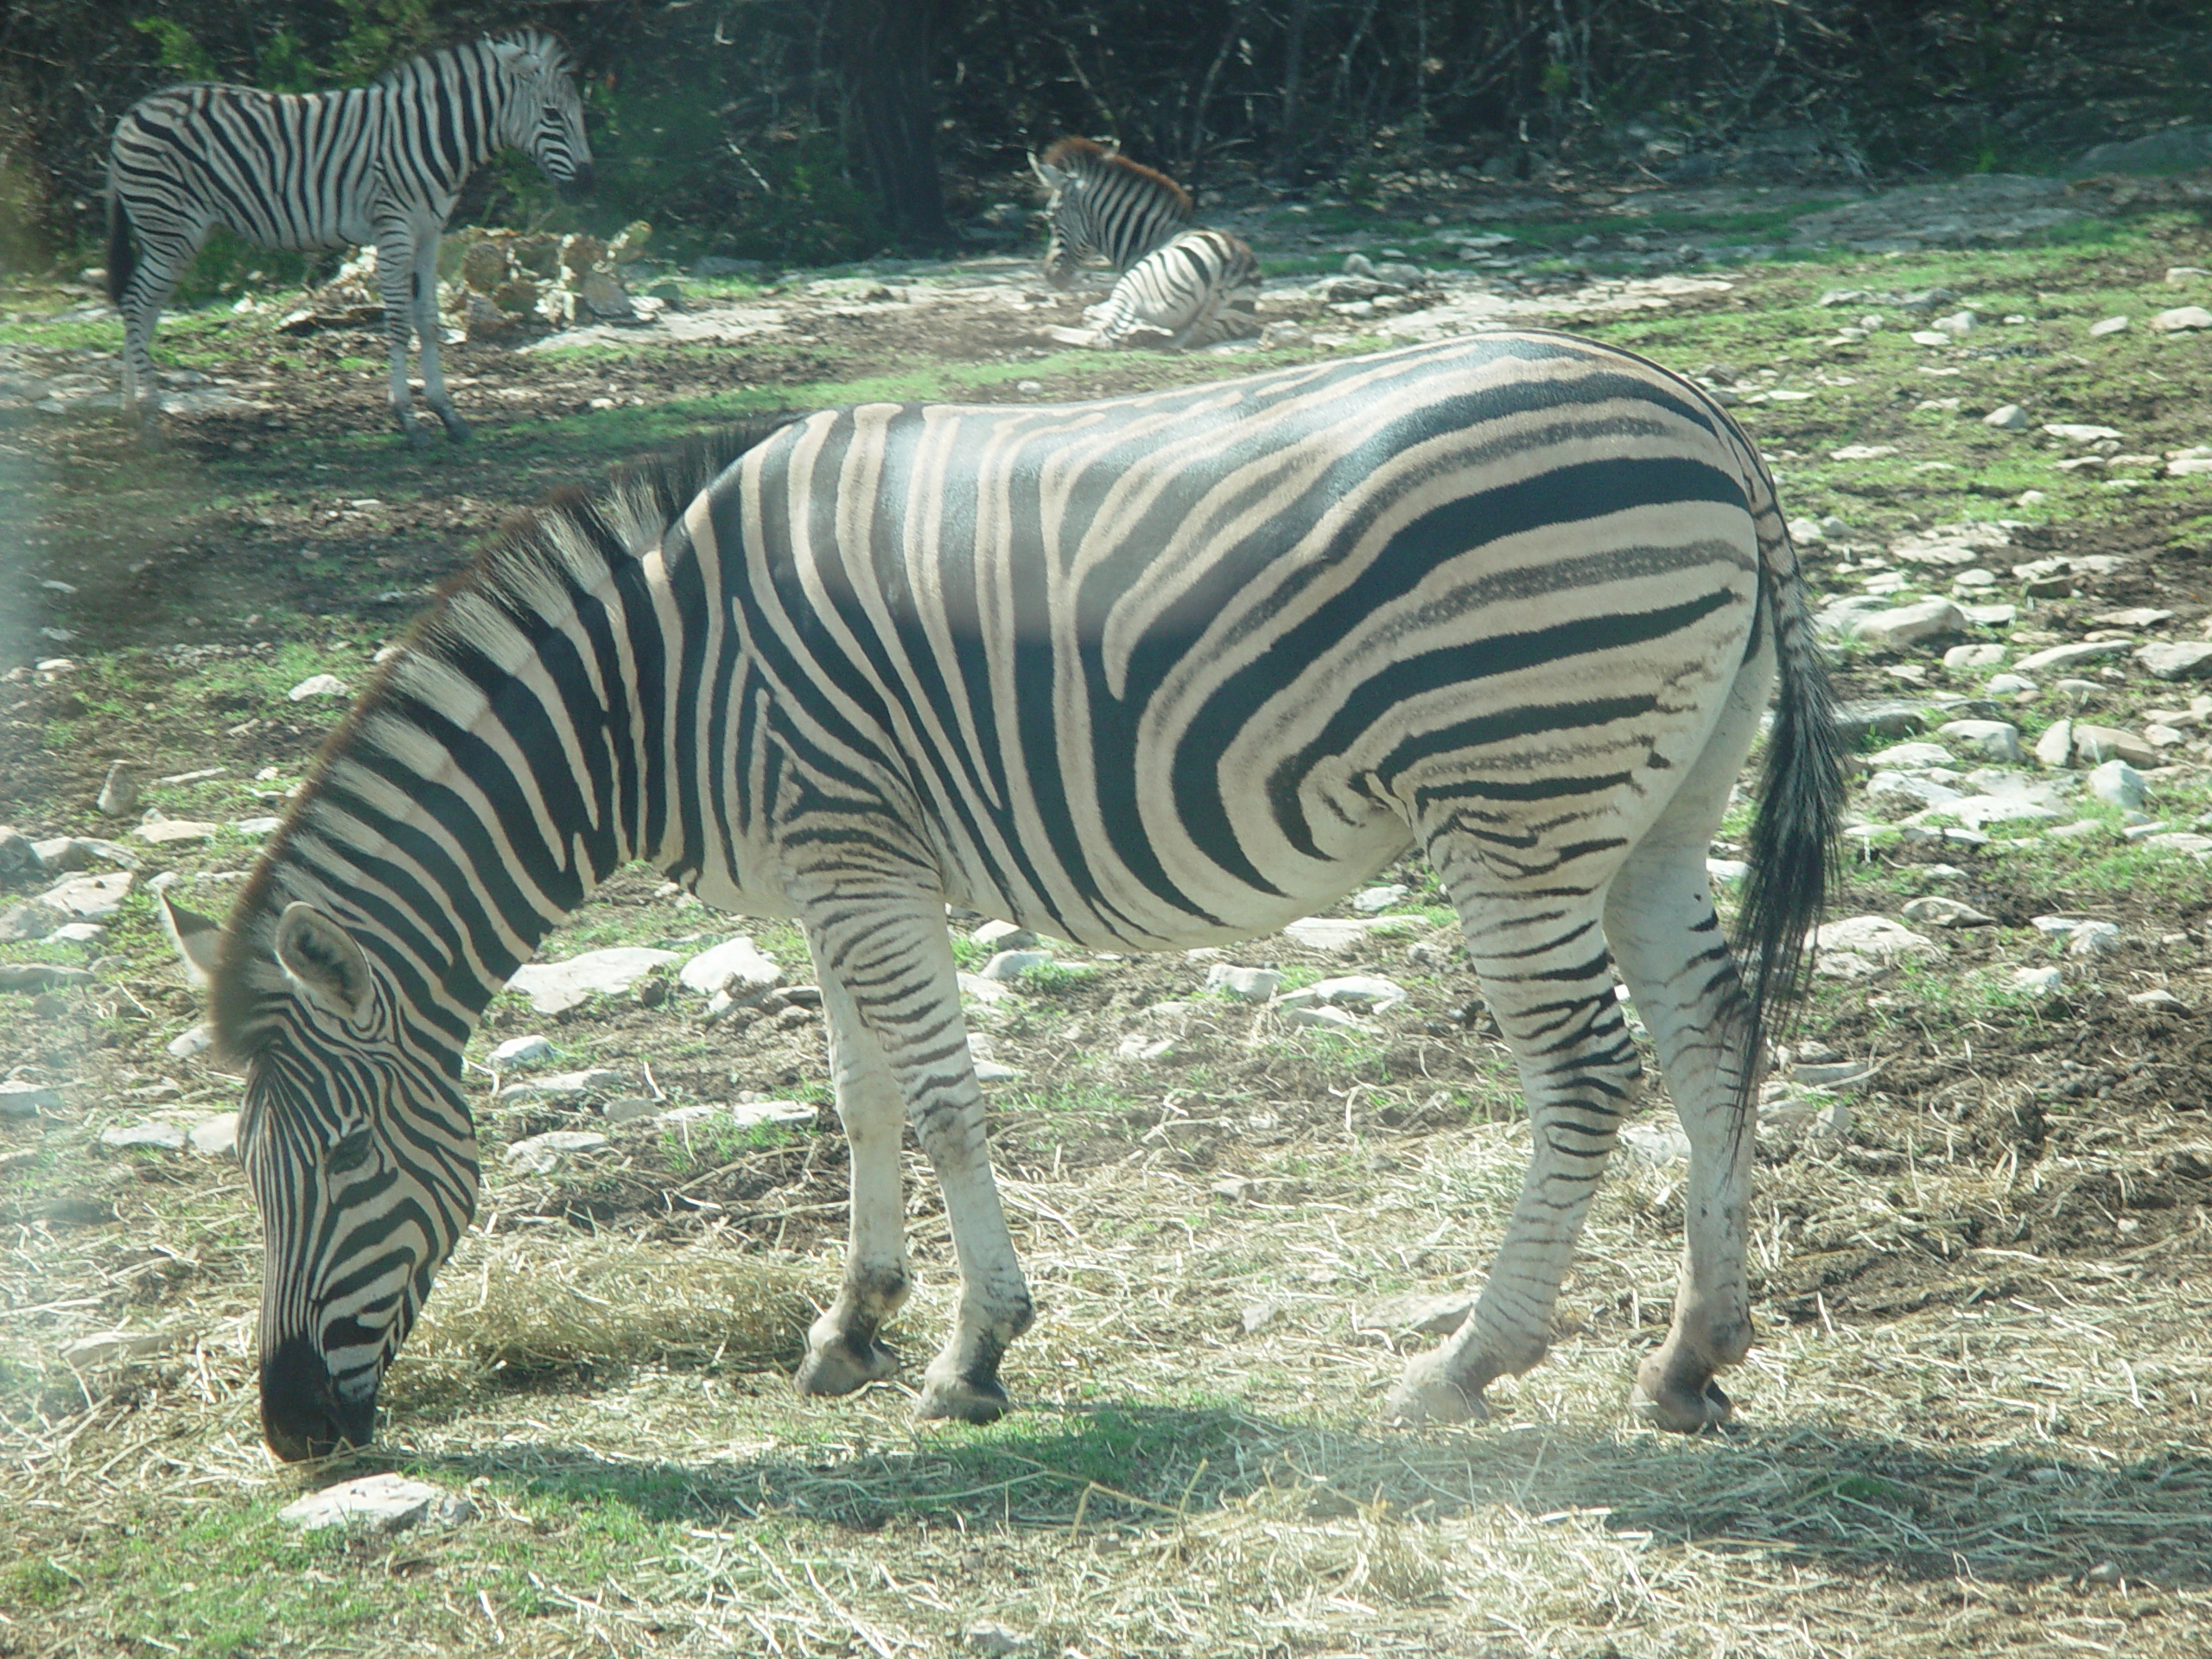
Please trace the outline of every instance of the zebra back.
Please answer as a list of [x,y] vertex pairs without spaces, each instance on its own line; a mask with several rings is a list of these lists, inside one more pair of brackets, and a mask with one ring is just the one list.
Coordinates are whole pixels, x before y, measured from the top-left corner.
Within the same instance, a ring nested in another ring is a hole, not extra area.
[[1043,266],[1046,280],[1057,287],[1068,287],[1077,263],[1090,255],[1102,257],[1117,270],[1124,270],[1191,226],[1194,206],[1189,192],[1166,176],[1080,136],[1058,139],[1032,167],[1051,193],[1046,209],[1050,234]]

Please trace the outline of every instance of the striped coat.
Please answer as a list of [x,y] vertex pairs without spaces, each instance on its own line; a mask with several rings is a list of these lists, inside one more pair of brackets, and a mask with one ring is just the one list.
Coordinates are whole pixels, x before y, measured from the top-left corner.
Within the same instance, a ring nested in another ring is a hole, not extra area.
[[[1004,1408],[999,1361],[1033,1314],[991,1175],[944,916],[949,900],[1094,947],[1184,947],[1253,938],[1335,901],[1417,848],[1457,906],[1482,989],[1518,1060],[1536,1132],[1529,1179],[1475,1313],[1393,1396],[1403,1419],[1479,1416],[1486,1382],[1540,1359],[1578,1229],[1643,1072],[1614,990],[1616,969],[1632,988],[1690,1140],[1685,1277],[1672,1331],[1639,1374],[1643,1408],[1667,1427],[1700,1428],[1731,1409],[1713,1377],[1750,1344],[1744,1233],[1761,1032],[1821,904],[1840,791],[1827,692],[1783,521],[1755,450],[1696,388],[1630,356],[1557,334],[1504,333],[1066,408],[870,405],[811,416],[748,448],[699,493],[680,468],[547,513],[490,555],[365,696],[237,901],[214,969],[219,1033],[249,1075],[239,1142],[269,1240],[262,1328],[264,1424],[286,1457],[368,1438],[378,1381],[474,1205],[477,1166],[460,1056],[486,1003],[553,925],[630,859],[645,857],[709,904],[800,922],[822,982],[839,1111],[852,1145],[852,1237],[839,1296],[812,1329],[801,1388],[842,1394],[895,1369],[880,1332],[909,1289],[898,1148],[910,1124],[943,1183],[963,1283],[956,1327],[923,1376],[922,1414],[984,1421]],[[1707,892],[1706,850],[1777,683],[1742,926],[1753,972],[1742,986]]]

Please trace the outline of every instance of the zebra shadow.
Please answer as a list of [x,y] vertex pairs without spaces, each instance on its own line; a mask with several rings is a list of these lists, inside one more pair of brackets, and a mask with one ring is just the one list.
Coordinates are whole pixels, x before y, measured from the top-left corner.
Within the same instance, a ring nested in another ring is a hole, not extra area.
[[932,1428],[893,1446],[865,1447],[881,1421],[855,1422],[856,1446],[777,1448],[740,1458],[645,1463],[601,1457],[583,1446],[505,1442],[479,1453],[399,1457],[400,1467],[444,1484],[485,1476],[505,1491],[625,1506],[645,1520],[720,1526],[774,1516],[870,1531],[906,1519],[978,1529],[1158,1531],[1236,1525],[1247,1518],[1416,1527],[1468,1520],[1491,1508],[1669,1545],[1783,1554],[1840,1568],[1906,1578],[2025,1582],[2113,1574],[2170,1588],[2212,1584],[2212,1448],[2176,1450],[2133,1461],[1963,1448],[1955,1452],[1806,1427],[1754,1430],[1696,1440],[1548,1424],[1407,1435],[1274,1418],[1226,1406],[1028,1408],[989,1430]]

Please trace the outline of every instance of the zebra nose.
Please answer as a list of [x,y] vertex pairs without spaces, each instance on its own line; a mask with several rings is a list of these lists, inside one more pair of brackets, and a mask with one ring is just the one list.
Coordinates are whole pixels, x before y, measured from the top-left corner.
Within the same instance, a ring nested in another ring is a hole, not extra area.
[[366,1447],[373,1438],[374,1391],[358,1402],[346,1402],[336,1393],[321,1353],[305,1338],[285,1338],[264,1361],[261,1370],[261,1402],[264,1440],[282,1461],[299,1461],[326,1457],[346,1447]]
[[594,188],[594,172],[592,163],[586,162],[577,166],[573,171],[564,188],[571,194],[582,194],[588,193]]

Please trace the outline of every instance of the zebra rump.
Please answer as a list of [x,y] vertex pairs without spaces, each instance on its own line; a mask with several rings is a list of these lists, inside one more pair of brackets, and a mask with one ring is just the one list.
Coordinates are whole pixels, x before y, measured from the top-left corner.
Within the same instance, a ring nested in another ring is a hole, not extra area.
[[1260,268],[1252,250],[1242,238],[1217,230],[1189,231],[1139,261],[1120,277],[1103,308],[1097,328],[1097,343],[1109,346],[1157,343],[1173,350],[1189,349],[1258,332],[1255,310],[1260,280]]

